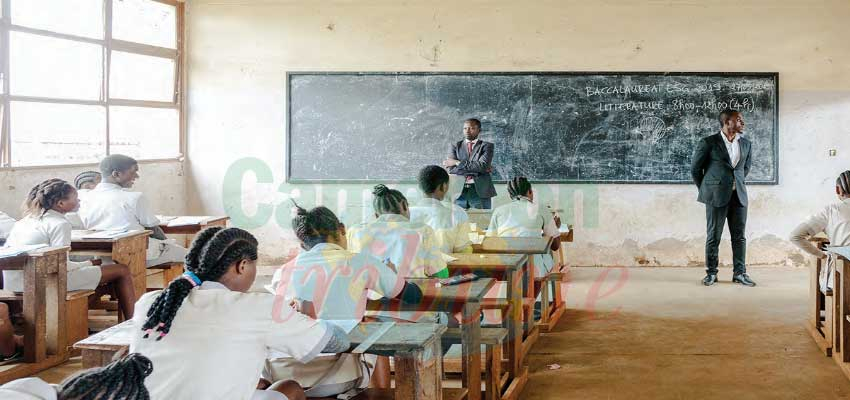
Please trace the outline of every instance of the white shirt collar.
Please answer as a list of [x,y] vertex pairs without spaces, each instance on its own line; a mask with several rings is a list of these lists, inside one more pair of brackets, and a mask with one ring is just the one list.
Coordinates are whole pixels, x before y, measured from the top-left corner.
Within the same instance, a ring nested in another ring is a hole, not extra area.
[[326,243],[320,243],[313,246],[308,252],[313,252],[327,250],[345,250],[340,246],[338,245],[333,243],[329,243],[325,242]]
[[407,222],[410,220],[402,215],[398,214],[383,214],[383,215],[378,216],[377,221],[384,222]]
[[478,142],[479,138],[475,138],[477,139],[471,141],[467,139],[465,139],[465,143],[472,143],[474,145]]
[[199,290],[211,290],[216,289],[231,290],[221,283],[216,281],[205,281],[200,285]]
[[418,205],[423,206],[431,206],[431,207],[439,205],[442,206],[443,204],[442,202],[436,199],[428,197],[424,197],[419,201]]
[[741,136],[741,133],[737,134],[736,135],[732,141],[730,142],[724,132],[721,129],[720,134],[726,144],[729,145],[733,144],[738,143],[739,140]]
[[123,188],[119,185],[111,183],[106,182],[102,182],[97,185],[95,189],[106,190],[122,190]]

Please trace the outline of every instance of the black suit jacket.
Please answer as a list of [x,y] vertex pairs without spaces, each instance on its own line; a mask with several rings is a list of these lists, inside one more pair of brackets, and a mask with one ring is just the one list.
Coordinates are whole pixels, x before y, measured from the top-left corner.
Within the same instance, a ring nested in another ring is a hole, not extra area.
[[496,196],[495,188],[492,182],[492,178],[490,172],[494,149],[494,144],[479,139],[473,147],[471,155],[468,151],[465,140],[463,140],[453,143],[449,151],[449,158],[455,159],[459,161],[458,165],[449,168],[450,173],[463,176],[472,176],[474,179],[475,188],[480,198],[490,198]]
[[[691,172],[693,181],[699,190],[698,201],[714,207],[722,207],[728,204],[735,192],[743,206],[748,206],[748,196],[745,181],[750,169],[752,160],[751,155],[751,142],[743,136],[739,139],[741,158],[737,165],[733,168],[721,132],[704,138],[699,141],[693,158]],[[735,181],[735,191],[731,190]]]

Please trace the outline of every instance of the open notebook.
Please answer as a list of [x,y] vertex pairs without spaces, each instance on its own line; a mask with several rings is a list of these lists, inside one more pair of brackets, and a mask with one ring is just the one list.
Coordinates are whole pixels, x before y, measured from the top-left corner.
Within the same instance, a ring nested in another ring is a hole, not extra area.
[[37,244],[35,245],[12,246],[4,247],[0,247],[0,258],[11,257],[23,254],[38,249],[43,248],[49,246],[42,244]]

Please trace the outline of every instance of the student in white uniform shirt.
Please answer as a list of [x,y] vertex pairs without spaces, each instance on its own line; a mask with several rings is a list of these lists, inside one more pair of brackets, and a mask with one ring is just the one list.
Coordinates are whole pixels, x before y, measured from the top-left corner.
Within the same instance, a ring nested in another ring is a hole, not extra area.
[[150,207],[144,193],[125,190],[131,188],[138,177],[139,166],[134,158],[116,154],[105,158],[99,165],[104,180],[88,193],[78,213],[86,230],[151,230],[146,258],[148,267],[166,263],[183,261],[187,250],[178,244],[172,239],[168,239],[159,227],[160,222]]
[[[317,317],[326,320],[363,320],[368,291],[373,291],[386,298],[397,298],[407,303],[419,303],[422,295],[420,289],[398,277],[393,266],[367,254],[347,252],[345,228],[332,211],[325,207],[317,207],[308,211],[296,205],[296,216],[291,222],[303,250],[289,268],[276,271],[272,284],[278,295],[306,302]],[[340,394],[368,387],[377,356],[369,355],[336,354],[322,356],[307,364],[302,364],[291,358],[272,358],[267,362],[263,377],[270,381],[292,379],[309,388],[305,393],[310,397],[334,397]],[[387,378],[372,382],[377,387],[389,387],[389,371],[375,373],[377,378]]]
[[414,206],[410,206],[410,221],[422,223],[431,227],[435,232],[441,251],[446,254],[455,253],[472,253],[472,244],[469,238],[470,228],[468,215],[464,209],[452,203],[442,202],[448,196],[450,179],[449,175],[444,168],[434,165],[429,165],[420,170],[418,178],[419,187],[423,194],[423,198]]
[[[498,207],[493,212],[486,234],[487,236],[506,237],[559,237],[558,224],[549,209],[534,203],[534,196],[531,185],[525,177],[516,177],[509,181],[507,187],[512,202]],[[554,264],[551,254],[534,255],[535,277],[542,277],[550,272]],[[560,244],[560,240],[553,240],[550,250],[557,251]]]
[[[76,176],[74,180],[74,185],[77,189],[80,202],[82,204],[85,200],[86,195],[100,183],[102,179],[102,175],[98,172],[94,171],[84,171]],[[85,229],[85,228],[77,212],[69,212],[64,216],[71,222],[73,229]]]
[[790,239],[797,247],[821,259],[827,260],[826,267],[822,269],[819,279],[820,290],[825,293],[833,289],[833,273],[835,266],[835,260],[832,256],[813,245],[809,238],[822,232],[826,232],[831,246],[841,247],[850,245],[850,171],[845,171],[838,177],[835,190],[839,201],[829,205],[818,213],[811,216],[793,230]]
[[[79,205],[76,189],[68,183],[59,179],[50,179],[32,188],[24,204],[26,216],[15,224],[5,246],[43,245],[58,247],[66,247],[71,245],[72,224],[63,216],[67,213],[77,209]],[[133,316],[135,295],[131,274],[127,266],[120,264],[112,264],[102,265],[100,260],[77,262],[68,260],[67,265],[67,287],[68,291],[79,290],[96,290],[100,285],[111,283],[117,290],[121,310],[128,319]],[[23,292],[23,275],[21,271],[3,271],[4,289],[16,292]]]
[[8,215],[1,211],[0,212],[0,246],[5,241],[11,231],[12,228],[16,221],[16,220]]
[[81,371],[67,378],[60,385],[53,385],[35,377],[19,379],[0,386],[0,398],[7,400],[149,400],[149,393],[145,386],[145,379],[153,370],[153,365],[149,359],[139,354],[130,354],[105,366]]
[[151,359],[155,367],[146,384],[153,400],[187,399],[224,400],[283,399],[298,400],[304,398],[303,388],[291,381],[276,382],[266,390],[257,389],[262,370],[269,351],[278,351],[305,363],[310,361],[321,352],[340,353],[350,348],[347,333],[332,325],[316,321],[294,310],[281,298],[268,293],[248,293],[256,275],[257,241],[249,232],[236,228],[210,227],[197,235],[186,258],[186,271],[183,276],[171,282],[165,290],[146,293],[137,303],[137,312],[132,324],[138,328],[132,338],[130,350],[144,355]]

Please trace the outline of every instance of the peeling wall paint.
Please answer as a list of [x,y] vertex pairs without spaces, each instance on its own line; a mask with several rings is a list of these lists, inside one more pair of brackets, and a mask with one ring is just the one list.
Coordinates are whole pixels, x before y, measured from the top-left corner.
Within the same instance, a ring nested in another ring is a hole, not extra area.
[[[387,0],[314,2],[294,0],[193,0],[188,3],[188,176],[189,211],[206,214],[224,212],[223,181],[228,168],[243,157],[255,157],[268,165],[273,177],[259,183],[251,173],[240,183],[239,196],[246,213],[253,215],[261,205],[271,205],[275,213],[263,224],[250,230],[260,237],[264,260],[283,260],[296,246],[286,224],[290,195],[307,207],[323,202],[352,220],[368,216],[368,187],[356,185],[292,186],[284,184],[285,71],[305,70],[384,71],[661,71],[776,71],[780,73],[780,185],[751,187],[748,230],[750,264],[801,265],[808,261],[784,239],[800,220],[834,199],[831,186],[839,172],[850,167],[850,53],[845,40],[850,36],[850,3],[845,0],[801,1],[797,0],[639,1],[512,1],[464,2],[427,0],[399,2]],[[551,185],[541,197],[547,202],[569,191],[575,192],[563,219],[577,225],[576,242],[568,248],[575,265],[701,266],[704,260],[705,208],[696,201],[696,189],[688,185],[600,185],[585,193],[571,185]],[[731,264],[728,230],[721,246],[721,263]],[[349,191],[342,205],[338,192],[344,186]],[[828,149],[836,149],[838,157],[828,157]],[[497,205],[507,200],[500,195]]]

